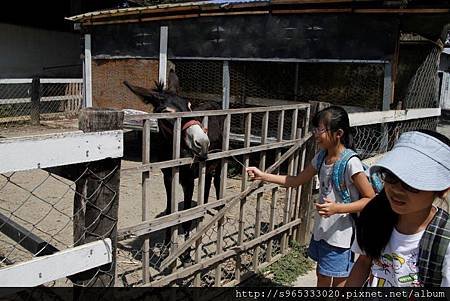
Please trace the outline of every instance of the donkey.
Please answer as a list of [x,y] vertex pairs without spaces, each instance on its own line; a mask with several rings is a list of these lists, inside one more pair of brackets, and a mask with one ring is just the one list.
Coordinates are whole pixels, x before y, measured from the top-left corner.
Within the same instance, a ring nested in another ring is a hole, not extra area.
[[[182,157],[197,157],[203,161],[207,158],[209,150],[218,149],[222,148],[223,126],[224,116],[213,116],[208,119],[208,130],[204,129],[201,122],[203,118],[183,118],[181,128],[182,129],[180,155]],[[124,84],[134,93],[139,96],[144,103],[152,103],[155,113],[163,113],[186,112],[191,111],[191,106],[190,102],[174,93],[168,91],[164,91],[162,83],[156,83],[156,89],[152,90],[136,86],[124,81]],[[173,129],[174,119],[158,119],[159,132],[158,135],[158,156],[160,160],[169,160],[173,158]],[[194,185],[194,179],[199,176],[199,171],[198,164],[193,164],[190,166],[185,165],[180,167],[179,174],[179,180],[183,190],[184,197],[183,206],[185,210],[191,208]],[[205,203],[208,202],[209,192],[213,178],[217,199],[219,199],[219,190],[221,179],[221,164],[216,160],[207,162],[206,167],[204,199]],[[170,168],[162,169],[167,198],[166,215],[172,212],[171,192],[172,172]],[[216,101],[197,106],[196,110],[213,110],[222,109]],[[182,227],[186,230],[190,227],[191,223],[184,223]]]

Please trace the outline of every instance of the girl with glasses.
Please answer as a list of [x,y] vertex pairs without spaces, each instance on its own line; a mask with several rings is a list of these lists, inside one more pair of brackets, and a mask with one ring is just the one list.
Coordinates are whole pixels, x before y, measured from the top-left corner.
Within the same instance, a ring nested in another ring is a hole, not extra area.
[[357,156],[351,157],[345,166],[344,183],[349,193],[351,202],[347,203],[342,200],[341,195],[337,190],[332,180],[333,167],[347,148],[354,149],[353,140],[347,112],[343,108],[336,106],[331,106],[317,113],[312,121],[314,137],[323,154],[317,153],[311,162],[298,176],[292,176],[269,174],[261,171],[255,167],[249,167],[247,171],[251,179],[275,183],[288,187],[296,187],[304,184],[311,180],[317,173],[320,181],[320,193],[319,202],[315,204],[316,210],[313,235],[308,250],[309,255],[317,264],[316,274],[317,274],[317,287],[343,286],[351,270],[353,263],[353,255],[350,249],[353,235],[353,220],[350,214],[359,212],[375,194],[373,189],[367,178],[360,160]]
[[437,199],[445,200],[450,190],[450,139],[435,132],[423,130],[403,133],[391,151],[370,168],[370,172],[379,172],[384,182],[384,190],[369,203],[360,214],[357,225],[357,238],[352,248],[357,253],[361,254],[353,268],[346,286],[361,286],[365,283],[372,287],[435,286],[450,286],[450,225],[448,212],[434,205]]

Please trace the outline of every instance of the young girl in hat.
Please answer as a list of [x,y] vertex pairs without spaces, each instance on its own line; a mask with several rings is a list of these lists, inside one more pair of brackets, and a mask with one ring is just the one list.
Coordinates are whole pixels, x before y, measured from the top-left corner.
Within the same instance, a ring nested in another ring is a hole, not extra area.
[[269,174],[261,171],[255,167],[249,167],[247,171],[251,179],[275,183],[288,187],[297,187],[310,181],[315,174],[319,174],[320,186],[320,194],[319,203],[315,204],[317,210],[315,219],[313,236],[310,243],[308,252],[310,257],[317,262],[317,287],[343,286],[351,270],[353,263],[353,255],[350,250],[353,233],[353,220],[349,213],[359,212],[375,194],[373,189],[366,176],[360,159],[356,156],[349,159],[345,168],[344,181],[352,202],[344,203],[332,182],[332,173],[334,164],[340,159],[342,153],[348,148],[353,148],[352,136],[347,112],[343,108],[336,106],[331,106],[317,113],[312,121],[314,137],[320,148],[326,152],[323,162],[318,164],[319,151],[315,156],[310,164],[297,176],[292,176]]
[[370,172],[380,172],[384,181],[384,190],[371,201],[360,214],[357,225],[357,239],[352,248],[355,252],[361,254],[353,268],[346,286],[361,286],[368,280],[368,286],[378,287],[429,286],[450,286],[450,224],[448,212],[432,204],[437,199],[445,199],[450,191],[450,141],[447,137],[431,131],[415,131],[402,134],[392,150],[371,168]]

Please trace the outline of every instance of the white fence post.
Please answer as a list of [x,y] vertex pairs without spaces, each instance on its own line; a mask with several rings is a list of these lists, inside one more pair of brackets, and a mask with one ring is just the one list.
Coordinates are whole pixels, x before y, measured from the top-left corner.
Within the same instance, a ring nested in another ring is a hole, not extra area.
[[161,26],[160,31],[160,46],[159,67],[159,81],[164,84],[165,87],[166,85],[167,71],[167,57],[168,35],[168,27],[166,26]]
[[83,63],[84,69],[83,77],[84,83],[84,107],[92,107],[93,103],[92,102],[92,69],[91,46],[91,35],[89,34],[85,34],[85,44],[84,65]]

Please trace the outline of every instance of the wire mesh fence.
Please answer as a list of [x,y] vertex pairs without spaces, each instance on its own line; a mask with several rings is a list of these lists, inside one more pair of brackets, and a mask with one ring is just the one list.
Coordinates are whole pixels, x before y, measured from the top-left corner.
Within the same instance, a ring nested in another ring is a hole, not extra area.
[[34,85],[32,79],[0,79],[0,122],[3,126],[19,122],[27,122],[34,118],[54,118],[58,116],[73,116],[77,114],[81,108],[82,102],[82,79],[35,79]]
[[[230,62],[230,108],[248,107],[254,105],[283,104],[283,101],[292,101],[305,102],[314,101],[329,102],[334,104],[355,107],[355,110],[377,110],[381,109],[383,94],[384,64],[340,63],[287,63],[265,62]],[[223,63],[216,61],[182,61],[176,60],[174,64],[180,80],[182,94],[190,99],[194,105],[206,101],[222,101],[222,84]]]
[[[88,166],[75,171],[76,179],[70,180],[46,170],[42,169],[4,173],[0,175],[0,276],[3,268],[10,267],[14,268],[16,264],[26,262],[35,258],[74,248],[85,243],[108,238],[117,225],[117,216],[109,215],[109,209],[118,199],[118,191],[110,185],[111,176],[120,169],[120,164],[108,174],[100,174],[96,168]],[[104,265],[99,269],[91,270],[81,275],[75,275],[67,274],[68,278],[60,278],[41,284],[47,286],[91,286],[100,280],[109,279],[111,283],[103,283],[104,287],[112,284],[114,280],[114,268],[110,265]],[[105,191],[115,189],[105,207],[99,204],[98,199]],[[97,227],[105,220],[111,221],[111,230],[100,233]],[[52,267],[32,271],[36,274],[43,275],[46,280],[51,273]],[[88,179],[97,183],[96,187],[92,190],[86,187],[85,183]],[[64,272],[64,266],[57,269]],[[75,206],[78,201],[83,206]]]
[[382,154],[391,149],[398,137],[404,132],[419,129],[436,130],[439,120],[437,117],[431,117],[429,118],[425,118],[406,121],[386,123],[387,124],[377,124],[355,127],[355,142],[356,150],[362,159],[373,157]]
[[439,107],[439,83],[438,72],[440,59],[442,48],[437,45],[434,45],[420,66],[418,67],[410,81],[406,93],[405,98],[406,108],[432,108]]

